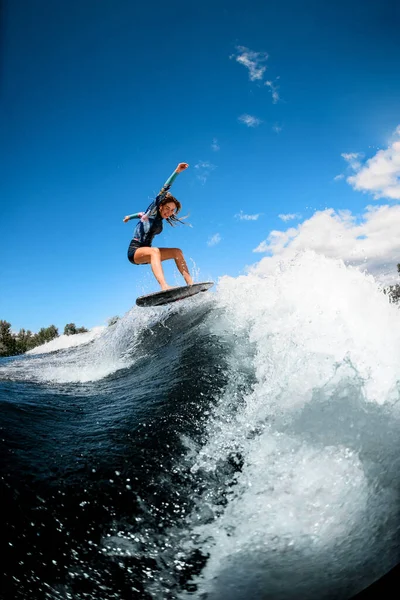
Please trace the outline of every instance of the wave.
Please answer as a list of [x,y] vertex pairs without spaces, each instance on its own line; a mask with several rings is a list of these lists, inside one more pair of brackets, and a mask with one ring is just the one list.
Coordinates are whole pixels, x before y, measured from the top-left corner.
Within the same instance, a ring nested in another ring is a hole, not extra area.
[[62,335],[52,340],[34,348],[26,352],[26,355],[32,355],[48,353],[77,346],[88,343],[99,337],[105,331],[105,326],[97,326],[86,332],[73,335]]
[[[400,314],[371,276],[310,251],[278,264],[273,272],[254,271],[237,278],[222,277],[216,292],[162,309],[133,309],[89,344],[44,355],[10,361],[0,366],[0,378],[10,381],[33,382],[81,399],[85,418],[77,421],[78,439],[92,442],[91,455],[101,451],[107,494],[112,494],[113,518],[102,524],[97,557],[73,568],[64,592],[82,599],[75,582],[90,578],[93,598],[124,597],[114,569],[122,569],[128,588],[140,597],[158,599],[195,597],[216,600],[224,598],[311,598],[348,597],[396,564],[400,526],[397,513],[399,458],[397,450],[400,421]],[[122,510],[121,497],[128,499]]]

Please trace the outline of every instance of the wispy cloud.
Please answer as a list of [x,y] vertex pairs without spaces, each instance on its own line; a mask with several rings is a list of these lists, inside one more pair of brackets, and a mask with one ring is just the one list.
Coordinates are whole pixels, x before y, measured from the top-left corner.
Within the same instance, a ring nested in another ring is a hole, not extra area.
[[[230,58],[234,58],[238,63],[246,67],[248,71],[250,81],[262,81],[267,68],[266,63],[268,59],[268,54],[265,52],[257,52],[243,46],[236,46],[237,53],[230,56]],[[279,79],[279,75],[274,81],[269,79],[269,80],[264,81],[264,85],[270,89],[273,103],[276,104],[280,100],[279,87],[275,82]]]
[[361,163],[360,160],[363,156],[363,154],[359,153],[342,153],[341,155],[348,163],[352,169],[357,170],[361,167]]
[[243,46],[237,46],[237,54],[233,54],[230,58],[234,58],[239,64],[241,64],[247,68],[249,73],[249,79],[252,81],[262,80],[264,73],[267,68],[264,63],[268,60],[268,54],[264,52],[256,52],[249,49]]
[[[269,87],[272,95],[272,100],[275,105],[279,100],[280,98],[278,91],[279,87],[275,85],[272,81],[269,80],[265,82],[265,86]],[[280,77],[276,78],[279,79],[279,78]]]
[[334,177],[334,181],[338,181],[343,179],[344,178],[344,174],[340,174]]
[[389,143],[387,148],[379,150],[373,157],[369,159],[363,165],[361,162],[362,155],[354,153],[348,154],[342,154],[342,156],[349,164],[351,168],[355,171],[354,175],[348,177],[346,180],[355,190],[373,194],[375,200],[384,197],[394,200],[400,200],[400,124],[394,132],[392,141]]
[[217,139],[215,138],[214,137],[211,146],[212,150],[216,152],[220,150],[220,146]]
[[219,233],[217,233],[212,236],[211,236],[207,242],[208,247],[209,246],[213,246],[217,244],[221,241],[221,237]]
[[286,214],[279,214],[278,217],[285,222],[289,221],[290,220],[300,219],[302,215],[298,213],[288,213]]
[[216,169],[217,167],[208,161],[200,161],[195,165],[195,169],[197,169],[196,175],[197,177],[202,183],[204,185],[212,171]]
[[272,130],[277,133],[280,133],[282,130],[282,126],[281,126],[277,123],[276,123],[272,126]]
[[236,214],[235,217],[240,220],[254,221],[258,220],[258,219],[261,214],[262,213],[254,214],[244,214],[243,211],[240,211],[240,213]]
[[249,127],[255,127],[259,126],[262,122],[262,120],[257,118],[257,117],[247,114],[242,114],[238,119],[239,121],[243,123]]

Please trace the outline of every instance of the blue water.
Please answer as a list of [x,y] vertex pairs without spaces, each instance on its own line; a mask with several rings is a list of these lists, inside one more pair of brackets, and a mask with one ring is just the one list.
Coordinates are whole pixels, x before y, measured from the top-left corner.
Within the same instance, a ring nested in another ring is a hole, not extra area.
[[[3,517],[3,598],[142,599],[349,598],[399,563],[400,316],[371,278],[317,255],[307,254],[273,273],[256,272],[237,279],[223,278],[216,291],[161,309],[132,309],[116,325],[106,328],[89,342],[54,350],[48,345],[22,357],[0,359],[0,378]],[[324,281],[314,278],[317,269]]]

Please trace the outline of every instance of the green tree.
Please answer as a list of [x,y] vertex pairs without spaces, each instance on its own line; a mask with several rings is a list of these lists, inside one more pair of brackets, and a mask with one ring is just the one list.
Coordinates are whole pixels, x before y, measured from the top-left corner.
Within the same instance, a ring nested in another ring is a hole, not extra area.
[[0,320],[0,356],[10,356],[25,353],[26,351],[50,341],[59,335],[58,329],[53,324],[46,328],[41,328],[38,333],[34,334],[29,330],[22,329],[16,334],[11,333],[11,324],[4,320]]
[[88,332],[88,329],[82,326],[82,327],[76,329],[76,333],[83,333]]
[[50,326],[46,328],[41,328],[38,333],[34,335],[35,342],[35,346],[44,344],[45,343],[50,341],[55,338],[59,336],[58,329],[53,325]]
[[83,333],[88,331],[89,330],[84,327],[77,328],[75,324],[76,323],[70,323],[65,325],[64,330],[64,335],[74,335],[78,333]]
[[[400,287],[399,283],[394,285],[390,286],[383,291],[387,293],[391,302],[400,302]],[[397,270],[400,276],[400,263],[398,263],[397,266]]]
[[30,349],[34,346],[34,342],[31,330],[26,331],[26,330],[22,328],[15,337],[18,353],[19,354],[25,353],[26,351]]
[[77,333],[76,326],[74,323],[69,323],[65,325],[64,330],[64,335],[73,335]]
[[29,350],[35,347],[35,337],[30,330],[27,330],[26,335],[26,340],[27,350]]
[[11,331],[11,324],[4,320],[0,320],[0,356],[9,356],[14,355],[18,353],[17,348],[16,340]]

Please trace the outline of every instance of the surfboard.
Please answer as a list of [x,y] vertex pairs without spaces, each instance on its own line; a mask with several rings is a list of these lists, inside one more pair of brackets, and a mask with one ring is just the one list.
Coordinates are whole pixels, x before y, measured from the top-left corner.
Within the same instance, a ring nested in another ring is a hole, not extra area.
[[202,282],[191,285],[187,285],[168,289],[168,290],[156,292],[136,298],[136,305],[143,307],[157,306],[171,303],[194,295],[200,292],[204,292],[214,285],[214,282]]

